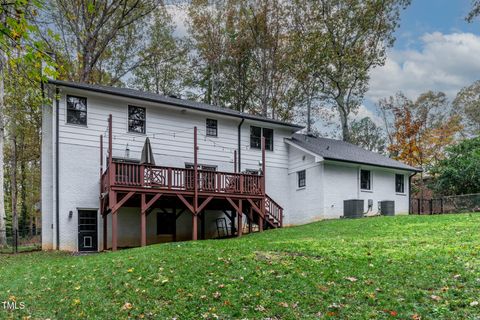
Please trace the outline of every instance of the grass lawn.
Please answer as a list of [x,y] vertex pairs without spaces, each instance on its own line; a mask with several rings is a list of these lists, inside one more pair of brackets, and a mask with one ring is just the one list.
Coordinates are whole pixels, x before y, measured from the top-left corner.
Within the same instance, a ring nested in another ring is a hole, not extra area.
[[0,303],[0,318],[19,318],[30,315],[32,319],[139,319],[197,319],[201,318],[240,319],[309,319],[326,318],[351,319],[480,319],[480,214],[460,214],[458,215],[383,217],[354,220],[325,221],[298,227],[269,231],[236,239],[174,243],[86,256],[74,256],[64,253],[29,253],[16,256],[0,256],[0,302],[10,299],[25,303],[25,309],[11,312],[4,311]]

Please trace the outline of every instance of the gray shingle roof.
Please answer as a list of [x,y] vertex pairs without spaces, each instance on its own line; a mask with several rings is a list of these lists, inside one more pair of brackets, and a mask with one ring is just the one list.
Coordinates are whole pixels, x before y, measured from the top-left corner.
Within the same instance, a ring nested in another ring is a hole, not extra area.
[[232,109],[207,104],[194,101],[176,98],[133,89],[98,85],[56,80],[49,80],[49,83],[54,85],[90,91],[119,96],[166,104],[174,106],[202,111],[252,120],[266,122],[283,126],[290,127],[296,130],[296,131],[304,128],[300,125],[267,118],[260,116],[237,111]]
[[291,139],[287,139],[296,145],[320,156],[327,160],[331,160],[356,163],[404,170],[420,172],[421,170],[403,163],[364,149],[355,145],[339,140],[311,136],[307,136],[302,134],[294,134]]

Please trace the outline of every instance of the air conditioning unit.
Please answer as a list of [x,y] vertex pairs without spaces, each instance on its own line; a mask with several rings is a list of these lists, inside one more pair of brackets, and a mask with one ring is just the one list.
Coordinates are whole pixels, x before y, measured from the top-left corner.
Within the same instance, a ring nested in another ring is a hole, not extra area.
[[364,200],[360,199],[351,199],[347,200],[344,200],[344,213],[343,217],[346,218],[359,218],[363,217],[364,205]]
[[379,210],[381,215],[388,216],[394,216],[395,214],[395,202],[390,200],[385,200],[383,201],[379,201]]

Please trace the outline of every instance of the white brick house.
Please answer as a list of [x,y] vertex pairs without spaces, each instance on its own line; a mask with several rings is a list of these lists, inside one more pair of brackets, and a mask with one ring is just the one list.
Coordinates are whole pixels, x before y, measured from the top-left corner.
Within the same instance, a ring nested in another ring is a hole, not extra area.
[[[343,201],[349,199],[365,199],[365,212],[369,198],[375,203],[373,211],[377,211],[377,201],[393,200],[396,214],[407,213],[409,208],[409,178],[417,169],[343,142],[297,134],[301,126],[190,101],[126,89],[51,80],[49,85],[56,90],[52,106],[44,108],[42,138],[42,248],[76,251],[135,246],[174,240],[187,240],[197,237],[197,230],[205,238],[220,236],[218,225],[227,224],[229,235],[238,235],[255,229],[301,224],[326,218],[337,218],[343,215]],[[155,166],[139,163],[147,136],[151,143]],[[195,170],[194,132],[197,131],[197,165]],[[264,162],[262,160],[261,135],[265,138]],[[111,115],[111,130],[108,124]],[[103,167],[101,184],[101,162]]]

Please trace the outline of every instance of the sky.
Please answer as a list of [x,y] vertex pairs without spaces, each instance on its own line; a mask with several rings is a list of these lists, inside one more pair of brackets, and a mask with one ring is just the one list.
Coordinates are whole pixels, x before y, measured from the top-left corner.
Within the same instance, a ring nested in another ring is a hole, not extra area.
[[[381,124],[374,104],[381,98],[387,97],[401,91],[413,100],[421,93],[429,90],[445,92],[451,100],[460,89],[480,79],[480,19],[472,23],[466,23],[465,18],[471,7],[472,0],[412,0],[411,4],[401,15],[400,27],[396,31],[396,41],[393,47],[389,50],[385,66],[374,69],[371,73],[370,88],[365,97],[364,102],[355,118],[370,116],[376,123]],[[185,19],[184,13],[176,11],[174,18],[177,24],[177,33],[182,34],[186,33],[185,26],[180,21]],[[317,127],[325,125],[319,121]]]
[[367,94],[365,104],[369,106],[380,98],[391,95],[399,91],[404,92],[408,97],[413,98],[428,90],[443,91],[451,98],[462,88],[480,78],[480,23],[477,21],[473,23],[466,23],[465,18],[471,6],[471,0],[413,0],[411,5],[401,15],[400,27],[396,32],[396,42],[394,46],[389,52],[385,66],[375,69],[371,74],[370,90]]

